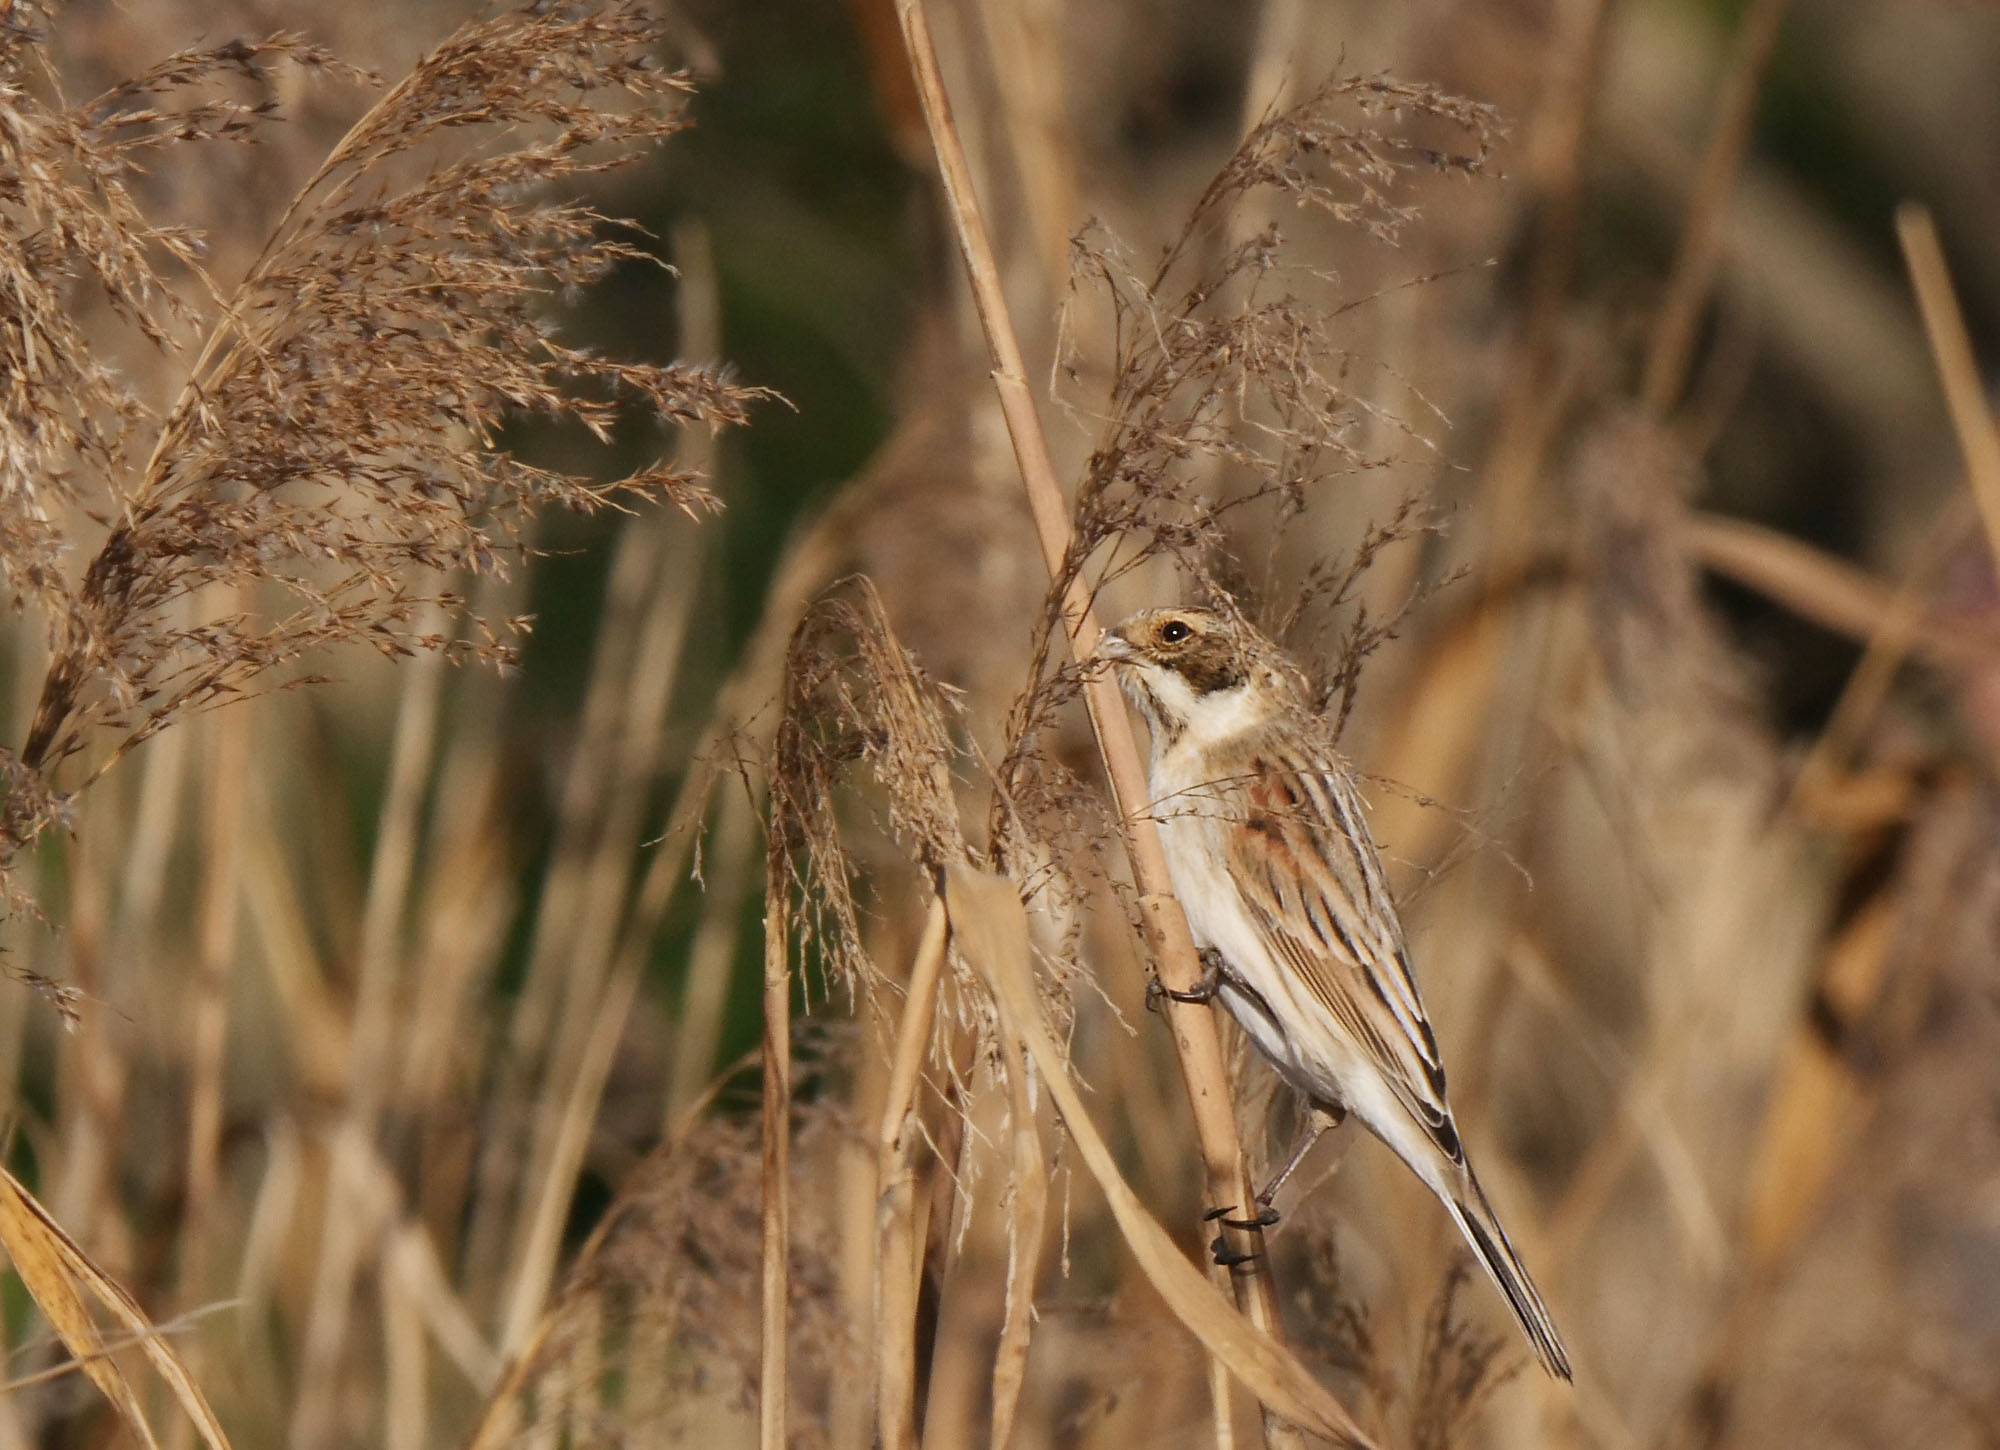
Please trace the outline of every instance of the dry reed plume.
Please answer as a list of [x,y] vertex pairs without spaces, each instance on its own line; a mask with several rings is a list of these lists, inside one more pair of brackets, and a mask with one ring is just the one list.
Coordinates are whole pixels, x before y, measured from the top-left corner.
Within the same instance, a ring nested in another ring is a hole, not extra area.
[[[571,420],[606,442],[613,422],[633,403],[661,423],[740,423],[756,394],[697,366],[624,363],[561,340],[547,301],[646,255],[629,235],[561,190],[633,159],[680,130],[689,81],[660,63],[661,29],[638,6],[553,7],[510,13],[466,26],[381,96],[300,189],[242,279],[206,298],[194,237],[148,225],[131,187],[140,152],[160,145],[241,137],[272,109],[203,97],[202,87],[285,63],[333,70],[328,55],[292,36],[185,53],[79,107],[62,108],[32,30],[8,32],[9,126],[19,152],[8,233],[9,278],[24,306],[9,333],[6,562],[15,597],[47,620],[50,658],[25,742],[8,764],[7,860],[63,815],[74,793],[142,741],[187,715],[281,681],[283,669],[329,646],[364,642],[392,656],[423,648],[502,659],[507,621],[481,620],[475,637],[455,640],[419,622],[461,601],[429,580],[498,570],[522,514],[552,502],[584,509],[651,494],[693,511],[714,504],[697,479],[662,462],[608,483],[531,464],[499,446],[502,423],[518,414]],[[97,282],[120,320],[188,360],[177,395],[156,418],[98,362],[67,308],[66,289],[79,278]],[[67,567],[74,511],[85,503],[107,532],[79,573]],[[230,591],[252,607],[196,616],[211,590]],[[59,784],[58,768],[89,750],[81,779]],[[189,318],[213,315],[198,343],[184,340]]]
[[[717,506],[696,473],[662,460],[609,481],[534,464],[503,447],[503,429],[522,416],[567,421],[608,445],[614,424],[636,414],[659,426],[739,424],[760,394],[700,365],[624,362],[564,340],[552,302],[648,256],[636,234],[581,201],[578,188],[682,130],[690,80],[663,64],[664,28],[638,4],[534,6],[467,23],[380,96],[303,183],[239,280],[210,276],[198,234],[148,220],[147,165],[171,146],[246,141],[279,119],[271,75],[286,66],[347,82],[370,80],[294,34],[183,51],[80,105],[68,103],[39,25],[63,19],[13,6],[0,36],[0,120],[9,152],[0,224],[9,307],[0,545],[15,605],[40,624],[47,658],[22,745],[6,757],[0,877],[17,914],[16,862],[51,826],[75,821],[79,794],[141,743],[209,708],[309,680],[302,666],[337,646],[364,643],[393,658],[424,651],[502,662],[519,621],[474,616],[461,636],[456,582],[503,572],[526,516],[551,503],[585,510],[652,497],[696,516]],[[95,1297],[132,1331],[211,1444],[227,1441],[184,1367],[137,1309],[10,1177],[5,1242],[42,1310],[136,1435],[154,1444],[150,1423],[80,1296]],[[171,400],[156,408],[102,359],[76,298],[93,293],[108,316],[166,356],[178,377]],[[214,1120],[196,1106],[196,1154],[214,1152]]]

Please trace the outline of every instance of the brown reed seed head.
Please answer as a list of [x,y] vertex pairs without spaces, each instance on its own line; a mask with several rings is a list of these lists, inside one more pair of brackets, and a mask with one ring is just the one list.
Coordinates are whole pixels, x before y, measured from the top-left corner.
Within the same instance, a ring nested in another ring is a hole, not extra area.
[[[690,81],[662,65],[663,26],[639,3],[534,6],[465,24],[380,98],[326,157],[233,289],[205,296],[196,238],[150,224],[131,186],[137,153],[153,147],[246,135],[272,112],[206,94],[223,78],[283,64],[335,70],[326,54],[290,35],[181,53],[85,106],[64,105],[39,37],[15,24],[0,37],[0,126],[21,158],[0,208],[0,261],[19,311],[0,339],[12,382],[0,407],[0,551],[16,601],[46,618],[51,659],[20,756],[9,761],[0,854],[9,858],[63,813],[55,767],[99,745],[88,780],[137,743],[194,711],[282,683],[286,668],[322,647],[363,641],[392,656],[429,648],[490,660],[506,657],[503,621],[478,621],[467,639],[416,628],[425,607],[460,602],[437,578],[499,571],[521,516],[551,501],[584,510],[649,495],[695,514],[717,506],[698,478],[662,460],[608,482],[525,462],[500,447],[499,428],[513,414],[566,419],[607,443],[614,420],[636,407],[662,424],[739,424],[760,394],[703,365],[618,362],[562,341],[549,304],[625,263],[649,259],[637,236],[577,199],[579,187],[682,130]],[[178,398],[151,414],[91,352],[68,303],[75,282],[94,282],[118,317],[185,362]],[[84,492],[100,497],[105,537],[79,573],[71,510]],[[241,607],[203,618],[192,601],[212,585],[235,591]],[[200,311],[208,329],[193,346],[182,324]]]

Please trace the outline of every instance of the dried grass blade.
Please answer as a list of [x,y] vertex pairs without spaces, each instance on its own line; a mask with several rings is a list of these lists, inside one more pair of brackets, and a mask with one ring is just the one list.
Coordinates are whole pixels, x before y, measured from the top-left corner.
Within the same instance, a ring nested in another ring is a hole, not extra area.
[[1184,1257],[1124,1181],[1107,1143],[1099,1136],[1067,1071],[1065,1057],[1047,1031],[1033,992],[1025,911],[1011,882],[953,864],[947,871],[947,902],[955,940],[995,994],[1005,1032],[1017,1040],[1037,1065],[1083,1161],[1104,1193],[1123,1236],[1151,1284],[1190,1332],[1273,1412],[1300,1427],[1344,1445],[1363,1447],[1371,1444],[1342,1406],[1283,1345],[1231,1310],[1228,1302]]
[[1896,210],[1897,230],[1962,453],[1965,458],[1971,491],[1978,503],[1993,555],[2000,561],[2000,431],[1985,400],[1982,379],[1930,212],[1919,204],[1906,202]]
[[943,899],[932,902],[912,967],[888,1085],[878,1141],[876,1293],[878,1442],[887,1450],[907,1450],[915,1444],[914,1419],[917,1308],[919,1287],[915,1237],[915,1177],[910,1163],[918,1129],[914,1101],[935,1015],[949,929]]
[[16,1178],[0,1168],[0,1238],[28,1290],[68,1348],[148,1450],[156,1450],[157,1441],[124,1374],[106,1352],[105,1340],[80,1292],[87,1289],[135,1339],[213,1450],[230,1450],[229,1442],[207,1401],[175,1351],[125,1290],[99,1269]]
[[0,1169],[0,1236],[26,1288],[83,1370],[111,1402],[139,1440],[151,1450],[159,1445],[123,1372],[108,1352],[102,1335],[85,1304],[61,1244],[69,1242],[12,1175]]
[[1698,327],[1722,253],[1723,223],[1728,203],[1750,143],[1764,78],[1772,62],[1788,0],[1752,0],[1745,10],[1714,110],[1713,130],[1688,204],[1686,222],[1660,311],[1654,322],[1640,393],[1646,409],[1655,416],[1665,415],[1679,396],[1694,352]]
[[1011,1165],[1009,1259],[1004,1316],[991,1379],[993,1401],[991,1450],[1004,1450],[1009,1443],[1024,1383],[1033,1324],[1034,1290],[1047,1209],[1049,1187],[1048,1170],[1037,1125],[1030,1083],[1031,1068],[1016,1034],[1002,1034],[1000,1044],[1009,1097]]

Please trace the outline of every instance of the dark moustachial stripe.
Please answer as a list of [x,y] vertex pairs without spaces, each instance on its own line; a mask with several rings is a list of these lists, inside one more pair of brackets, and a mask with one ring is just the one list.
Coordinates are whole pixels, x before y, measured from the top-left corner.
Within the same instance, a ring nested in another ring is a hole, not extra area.
[[1144,700],[1142,711],[1147,717],[1150,728],[1162,737],[1162,744],[1169,747],[1178,741],[1185,728],[1184,722],[1177,719],[1167,710],[1157,694],[1141,677],[1133,681]]

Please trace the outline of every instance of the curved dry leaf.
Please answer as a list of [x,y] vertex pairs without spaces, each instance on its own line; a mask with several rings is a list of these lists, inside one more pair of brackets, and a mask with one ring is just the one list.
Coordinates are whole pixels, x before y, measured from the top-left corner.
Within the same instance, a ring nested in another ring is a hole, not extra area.
[[1284,1346],[1246,1321],[1182,1254],[1122,1178],[1109,1147],[1098,1134],[1067,1071],[1064,1057],[1043,1023],[1032,990],[1026,917],[1013,882],[954,864],[946,868],[947,907],[954,936],[962,953],[987,981],[999,1007],[1004,1030],[1019,1041],[1036,1064],[1084,1162],[1105,1195],[1118,1226],[1149,1281],[1189,1331],[1276,1415],[1345,1446],[1366,1447],[1371,1444],[1336,1398]]
[[156,1450],[158,1443],[124,1374],[108,1352],[106,1342],[86,1302],[85,1293],[94,1298],[132,1335],[213,1450],[231,1450],[228,1438],[182,1360],[123,1287],[98,1268],[15,1176],[0,1168],[0,1238],[28,1290],[66,1346],[148,1450]]

